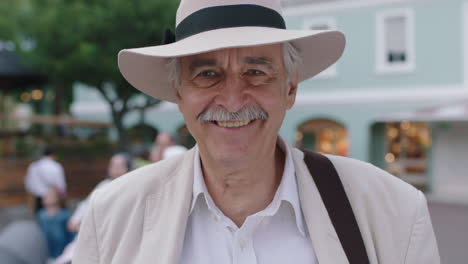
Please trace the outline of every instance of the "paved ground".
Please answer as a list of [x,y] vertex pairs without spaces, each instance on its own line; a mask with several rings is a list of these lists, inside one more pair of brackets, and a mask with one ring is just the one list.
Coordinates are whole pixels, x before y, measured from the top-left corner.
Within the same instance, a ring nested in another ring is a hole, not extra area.
[[21,205],[21,206],[8,207],[4,208],[0,208],[0,232],[9,223],[16,220],[32,220],[33,218],[33,214],[30,208],[25,205]]
[[468,205],[460,205],[432,202],[429,203],[429,208],[433,223],[435,233],[437,238],[442,264],[468,264]]
[[[0,207],[0,231],[9,223],[16,220],[33,220],[34,216],[30,207],[26,204],[21,205],[6,207]],[[80,200],[74,199],[68,199],[66,205],[66,207],[70,209],[72,213]]]

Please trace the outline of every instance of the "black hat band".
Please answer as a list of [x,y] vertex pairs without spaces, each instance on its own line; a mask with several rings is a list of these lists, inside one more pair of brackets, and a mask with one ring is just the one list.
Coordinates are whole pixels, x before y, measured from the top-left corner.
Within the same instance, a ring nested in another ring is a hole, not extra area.
[[223,28],[242,27],[256,26],[263,27],[268,27],[282,29],[286,29],[285,21],[279,13],[272,9],[257,5],[241,4],[243,5],[238,5],[216,6],[202,9],[193,13],[180,22],[175,31],[175,40],[178,41],[193,35],[206,31]]

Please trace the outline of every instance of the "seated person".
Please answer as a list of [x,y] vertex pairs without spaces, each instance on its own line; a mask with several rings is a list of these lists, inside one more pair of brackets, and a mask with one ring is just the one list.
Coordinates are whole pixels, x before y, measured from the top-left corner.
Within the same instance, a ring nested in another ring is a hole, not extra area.
[[[133,167],[132,161],[129,155],[125,153],[117,153],[112,156],[109,163],[107,171],[107,177],[96,186],[92,192],[105,186],[115,179],[121,176],[130,171]],[[78,232],[82,219],[85,214],[88,203],[88,197],[80,203],[68,222],[68,230],[71,232]],[[76,244],[76,240],[74,240],[66,247],[62,255],[61,255],[56,259],[55,264],[66,264],[70,263],[75,249]]]
[[37,217],[40,227],[44,234],[47,242],[49,258],[55,259],[57,257],[62,253],[66,245],[74,239],[74,233],[67,231],[67,223],[70,217],[70,213],[67,209],[61,208],[60,203],[59,193],[57,188],[53,187],[48,190],[48,191],[44,197],[43,203],[44,207],[37,212]]

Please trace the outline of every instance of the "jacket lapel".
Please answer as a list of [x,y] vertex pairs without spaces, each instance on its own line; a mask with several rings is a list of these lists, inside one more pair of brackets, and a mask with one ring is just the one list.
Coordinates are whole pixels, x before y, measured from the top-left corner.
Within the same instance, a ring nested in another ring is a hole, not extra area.
[[329,217],[326,209],[319,192],[303,160],[303,152],[293,148],[292,153],[294,165],[295,167],[301,206],[308,229],[319,264],[324,264],[349,263],[340,242],[336,232]]
[[174,172],[170,174],[167,180],[159,186],[155,186],[155,191],[148,195],[146,200],[143,239],[141,243],[141,250],[138,255],[136,263],[153,263],[169,264],[178,263],[184,241],[186,224],[189,216],[189,209],[192,197],[193,183],[193,165],[194,151],[193,149],[185,154],[181,163]]

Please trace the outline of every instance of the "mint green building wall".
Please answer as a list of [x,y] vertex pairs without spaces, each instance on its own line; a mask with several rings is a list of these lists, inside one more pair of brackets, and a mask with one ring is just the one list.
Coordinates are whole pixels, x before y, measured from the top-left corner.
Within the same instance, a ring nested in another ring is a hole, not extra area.
[[[394,4],[385,4],[323,12],[319,14],[310,12],[304,9],[303,14],[285,16],[288,28],[301,29],[306,19],[333,18],[336,22],[337,29],[346,34],[347,44],[344,54],[337,64],[337,76],[324,79],[310,79],[300,84],[298,98],[303,94],[324,94],[329,91],[349,93],[356,91],[385,91],[409,89],[438,89],[451,85],[460,85],[464,83],[463,12],[463,4],[468,1],[456,0],[449,1],[437,0],[430,1],[410,1]],[[288,113],[280,133],[290,142],[294,142],[295,133],[298,126],[309,119],[328,118],[342,123],[348,130],[351,157],[369,161],[379,166],[384,166],[383,159],[385,151],[383,127],[371,130],[373,125],[381,114],[418,109],[432,106],[428,103],[404,104],[377,104],[341,106],[312,106],[307,109],[303,108],[292,110]],[[414,34],[415,68],[413,72],[396,74],[380,74],[376,72],[376,41],[377,14],[382,11],[409,8],[414,14]]]
[[[463,23],[462,10],[464,1],[456,0],[447,1],[439,0],[432,1],[410,1],[406,3],[349,9],[324,13],[295,16],[286,16],[288,29],[301,29],[304,20],[325,17],[331,17],[336,19],[336,27],[346,35],[347,43],[345,51],[337,66],[338,75],[330,79],[312,79],[303,83],[305,91],[318,91],[368,89],[417,88],[424,88],[428,85],[453,84],[463,82],[463,42],[462,27]],[[375,73],[376,65],[376,14],[382,10],[409,8],[414,11],[415,53],[415,71],[407,74],[379,74]]]
[[385,124],[381,122],[371,124],[370,131],[371,137],[369,141],[369,153],[370,151],[369,161],[373,164],[381,168],[385,168],[386,165],[385,160],[385,155],[387,151],[386,143],[385,128]]

